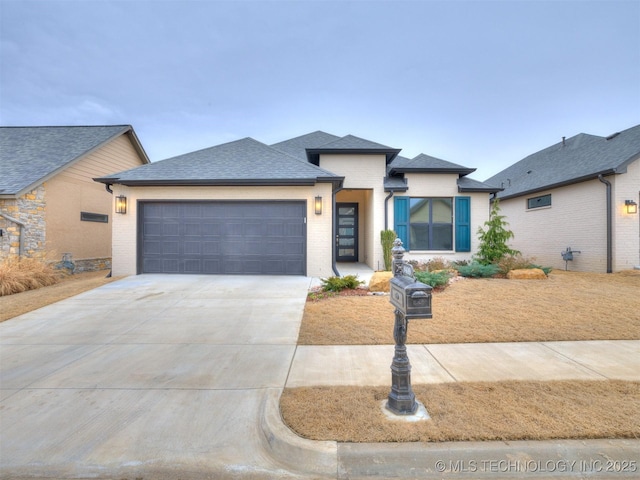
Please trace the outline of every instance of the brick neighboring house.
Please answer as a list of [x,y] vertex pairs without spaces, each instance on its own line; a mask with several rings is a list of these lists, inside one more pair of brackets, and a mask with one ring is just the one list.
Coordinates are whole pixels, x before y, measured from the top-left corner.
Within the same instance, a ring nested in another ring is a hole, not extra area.
[[343,262],[361,262],[376,270],[385,268],[379,232],[388,228],[396,231],[408,252],[404,258],[427,260],[436,256],[452,260],[469,260],[479,244],[475,231],[489,217],[490,195],[499,189],[468,178],[473,169],[422,154],[412,159],[400,156],[400,150],[351,135],[342,137],[319,131],[270,145],[246,138],[94,179],[113,188],[114,194],[127,199],[126,214],[115,216],[113,234],[113,275],[161,273],[280,275],[284,274],[327,277],[338,273]]
[[113,196],[101,185],[96,184],[91,178],[150,163],[132,127],[128,125],[103,126],[0,127],[0,259],[15,256],[36,257],[41,256],[51,261],[61,259],[63,254],[70,254],[79,271],[111,267],[111,232],[113,212]]
[[[527,256],[535,257],[537,263],[560,269],[597,272],[613,272],[640,267],[640,214],[633,213],[633,204],[640,204],[640,124],[605,137],[580,133],[525,158],[485,181],[485,183],[503,187],[496,197],[500,200],[501,213],[506,216],[515,237],[510,244]],[[573,260],[565,262],[561,254],[568,248],[581,252],[573,254]]]

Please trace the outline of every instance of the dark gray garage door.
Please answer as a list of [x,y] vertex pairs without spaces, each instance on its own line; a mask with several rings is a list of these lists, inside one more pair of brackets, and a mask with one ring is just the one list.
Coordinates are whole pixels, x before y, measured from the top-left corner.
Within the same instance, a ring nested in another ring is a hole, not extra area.
[[139,207],[139,219],[138,272],[145,273],[306,275],[306,247],[305,202],[224,202],[220,201],[196,202],[140,202]]

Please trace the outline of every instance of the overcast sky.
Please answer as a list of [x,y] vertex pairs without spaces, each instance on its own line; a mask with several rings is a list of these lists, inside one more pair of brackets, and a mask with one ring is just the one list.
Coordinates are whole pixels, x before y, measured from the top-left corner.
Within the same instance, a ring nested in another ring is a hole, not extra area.
[[152,162],[248,136],[269,144],[321,129],[339,136],[351,134],[402,150],[401,155],[412,157],[424,153],[478,170],[470,176],[481,181],[532,153],[581,132],[604,136],[640,124],[640,0],[628,1],[426,1],[261,1],[45,0],[0,0],[0,125],[71,125],[132,124]]

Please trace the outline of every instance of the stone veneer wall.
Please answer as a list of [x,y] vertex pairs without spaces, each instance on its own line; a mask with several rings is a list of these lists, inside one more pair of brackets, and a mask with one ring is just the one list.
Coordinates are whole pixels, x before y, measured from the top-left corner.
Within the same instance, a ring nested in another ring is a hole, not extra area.
[[[46,236],[45,186],[44,184],[16,199],[0,199],[0,211],[25,224],[22,230],[23,237],[23,256],[32,257],[44,252]],[[20,226],[0,216],[0,228],[4,232],[0,240],[0,258],[5,258],[19,254],[20,238]]]
[[111,269],[111,257],[107,258],[99,258],[76,260],[72,260],[75,266],[74,273],[86,272],[104,270]]

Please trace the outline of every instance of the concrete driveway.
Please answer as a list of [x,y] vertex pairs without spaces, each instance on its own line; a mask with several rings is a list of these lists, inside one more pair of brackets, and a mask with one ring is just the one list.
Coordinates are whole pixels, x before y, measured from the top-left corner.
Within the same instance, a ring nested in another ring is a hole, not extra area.
[[0,324],[0,478],[40,477],[57,478],[105,477],[110,478],[296,478],[273,460],[260,428],[265,401],[276,401],[289,373],[310,278],[298,277],[181,276],[145,275],[129,277]]

